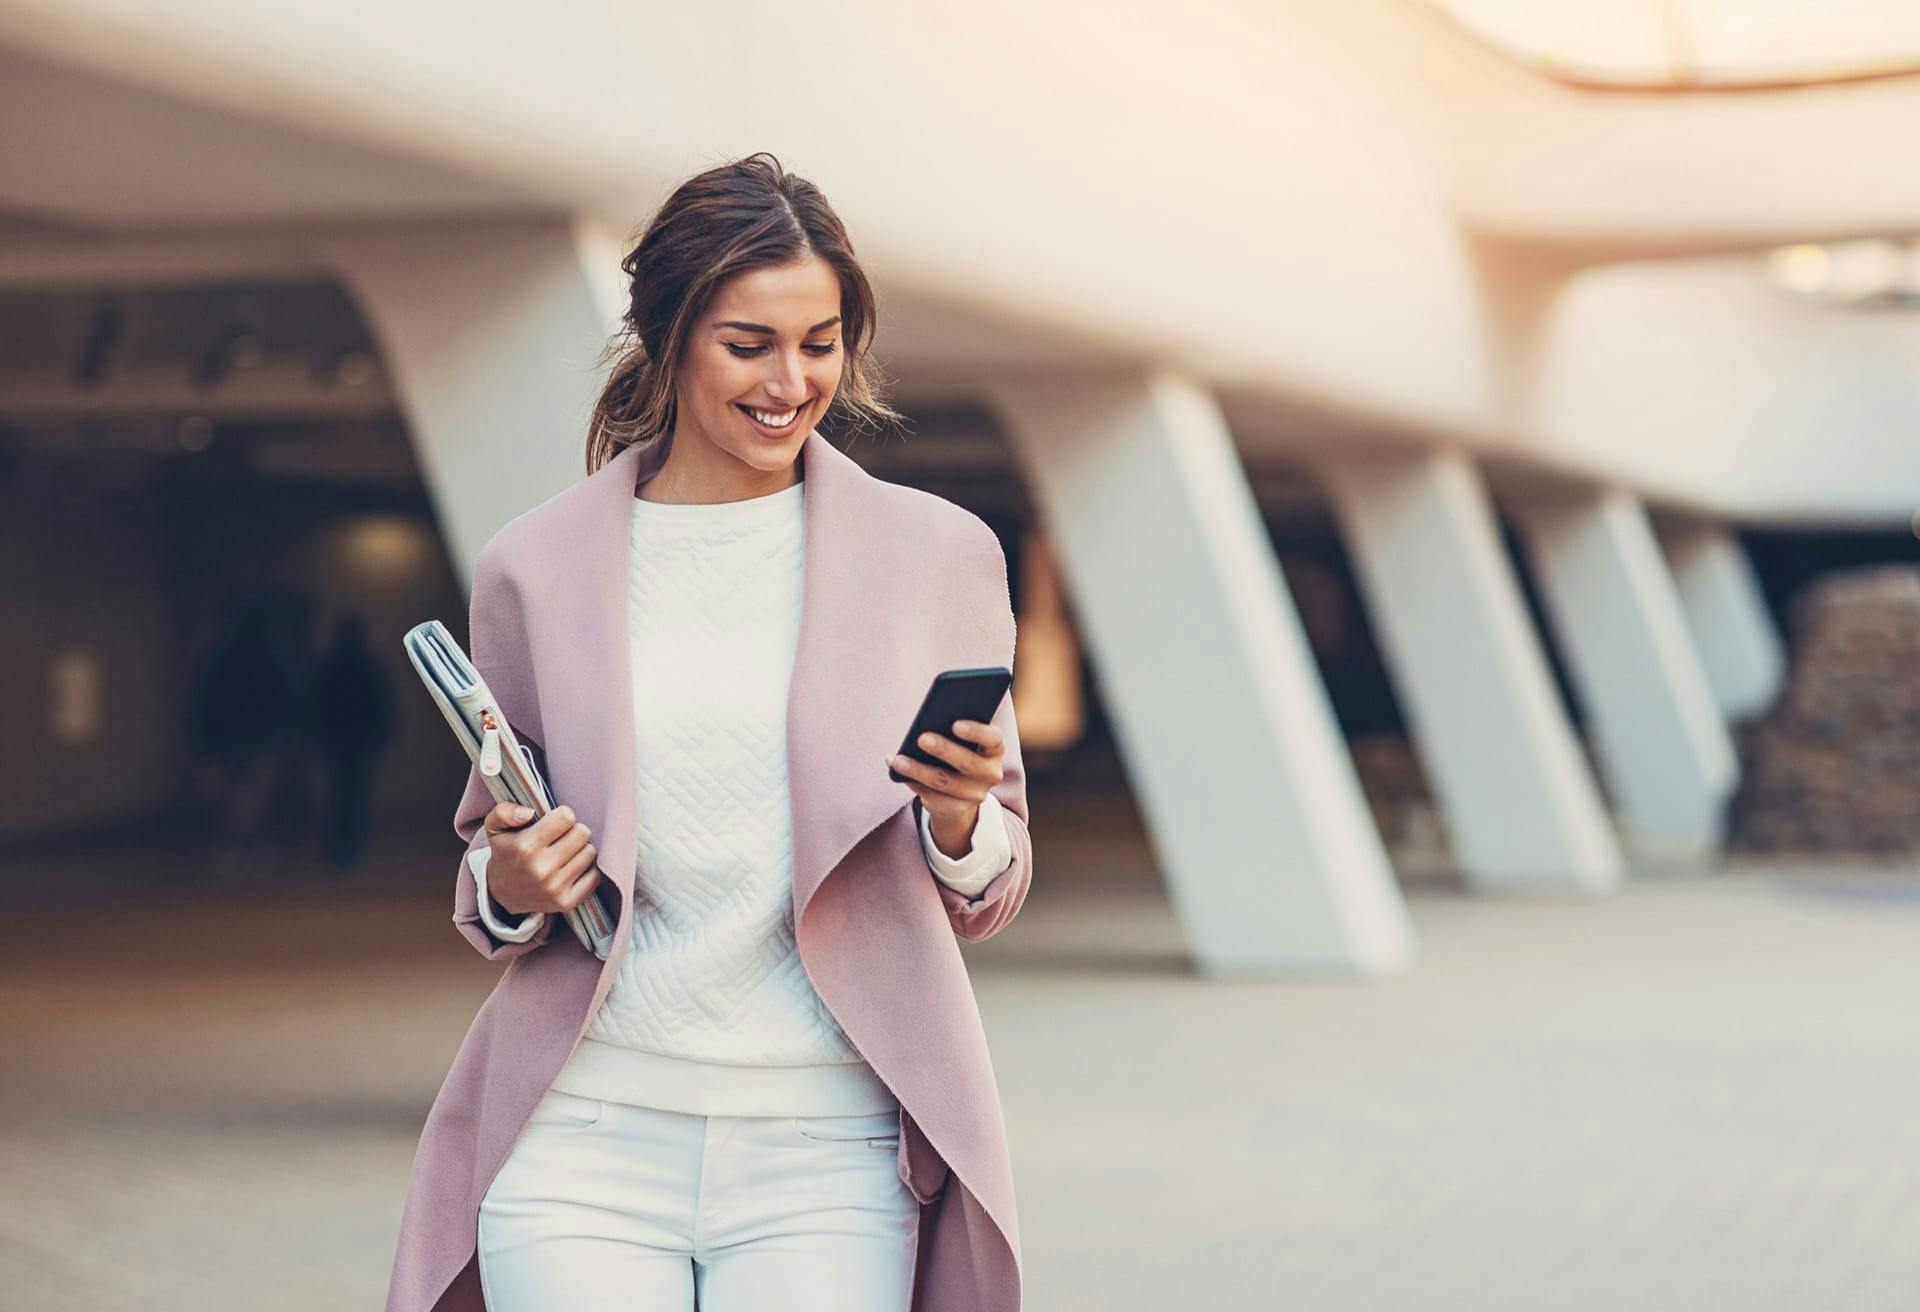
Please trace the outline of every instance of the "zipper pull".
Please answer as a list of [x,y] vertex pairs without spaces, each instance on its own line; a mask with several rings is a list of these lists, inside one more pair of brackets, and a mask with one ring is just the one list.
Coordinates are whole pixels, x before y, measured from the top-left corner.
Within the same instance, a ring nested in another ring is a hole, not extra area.
[[501,737],[497,723],[491,710],[483,710],[480,717],[483,728],[482,744],[478,767],[483,776],[497,777],[502,771]]

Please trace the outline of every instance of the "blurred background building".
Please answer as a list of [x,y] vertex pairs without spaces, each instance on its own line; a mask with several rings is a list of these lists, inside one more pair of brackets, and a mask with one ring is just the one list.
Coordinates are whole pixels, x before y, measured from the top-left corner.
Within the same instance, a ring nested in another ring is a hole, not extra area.
[[[579,476],[596,353],[622,310],[621,243],[677,180],[721,158],[772,145],[841,207],[884,292],[881,354],[912,427],[850,448],[881,476],[928,487],[976,509],[1004,535],[1024,616],[1017,694],[1041,777],[1131,788],[1201,967],[1393,971],[1411,951],[1390,857],[1426,855],[1477,888],[1606,889],[1634,857],[1699,862],[1734,842],[1912,847],[1920,836],[1913,764],[1858,825],[1782,817],[1816,787],[1774,743],[1769,788],[1743,791],[1742,724],[1769,714],[1787,683],[1791,601],[1836,566],[1913,560],[1920,491],[1920,266],[1907,242],[1920,190],[1897,166],[1903,117],[1920,103],[1920,21],[1896,4],[1486,3],[1203,7],[1164,31],[1149,8],[1045,6],[995,22],[861,8],[816,26],[774,7],[686,15],[643,5],[488,18],[435,5],[317,13],[237,5],[0,5],[5,139],[0,294],[9,715],[34,765],[0,797],[0,829],[17,842],[336,833],[327,850],[348,868],[365,841],[442,822],[461,769],[399,655],[398,634],[425,616],[459,624],[473,553],[503,521]],[[394,701],[393,727],[365,745],[322,741],[315,662],[343,624],[367,670],[358,695]],[[275,654],[282,689],[201,679],[238,641]],[[372,799],[330,799],[327,761],[379,760]],[[714,67],[808,69],[770,105],[759,78],[715,79]],[[1913,606],[1898,585],[1857,603],[1906,633]]]
[[[294,4],[0,0],[0,712],[10,737],[0,819],[10,903],[36,899],[50,869],[76,894],[308,896],[322,924],[408,890],[443,899],[456,855],[449,822],[466,770],[400,652],[405,628],[437,616],[465,637],[465,589],[477,549],[506,520],[579,478],[599,354],[623,307],[623,243],[680,179],[724,159],[769,148],[837,205],[881,291],[880,357],[911,426],[880,436],[831,435],[878,476],[931,489],[983,515],[1007,545],[1021,627],[1016,687],[1040,834],[1113,834],[1167,896],[1184,972],[1224,978],[1392,980],[1420,956],[1409,891],[1612,901],[1638,877],[1708,878],[1750,858],[1911,863],[1920,847],[1920,179],[1904,162],[1920,103],[1920,11],[1894,0],[1410,0],[922,6]],[[377,788],[343,790],[371,761]]]

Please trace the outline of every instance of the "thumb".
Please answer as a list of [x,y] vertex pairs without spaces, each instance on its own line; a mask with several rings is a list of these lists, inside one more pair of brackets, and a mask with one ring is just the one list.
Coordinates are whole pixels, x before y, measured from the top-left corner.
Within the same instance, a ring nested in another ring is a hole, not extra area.
[[499,832],[503,829],[522,826],[532,819],[534,814],[532,808],[522,805],[507,803],[501,803],[490,812],[488,818],[488,829],[493,832]]

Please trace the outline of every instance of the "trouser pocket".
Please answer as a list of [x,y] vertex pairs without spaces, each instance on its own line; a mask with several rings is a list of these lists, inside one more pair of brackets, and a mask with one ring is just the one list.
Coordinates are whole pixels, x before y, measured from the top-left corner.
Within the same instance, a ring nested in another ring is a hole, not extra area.
[[901,1132],[897,1114],[890,1111],[846,1116],[816,1117],[796,1117],[791,1120],[792,1131],[801,1139],[816,1143],[862,1143],[878,1149],[892,1149],[898,1144]]

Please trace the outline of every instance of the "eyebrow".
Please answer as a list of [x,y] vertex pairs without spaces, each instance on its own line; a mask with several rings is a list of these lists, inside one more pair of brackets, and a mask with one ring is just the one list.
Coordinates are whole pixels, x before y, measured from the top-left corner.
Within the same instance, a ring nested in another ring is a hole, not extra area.
[[[715,326],[722,328],[732,328],[748,332],[769,335],[777,335],[774,328],[764,325],[741,321],[722,321]],[[836,315],[812,326],[806,330],[806,335],[821,331],[840,322],[840,316]]]

